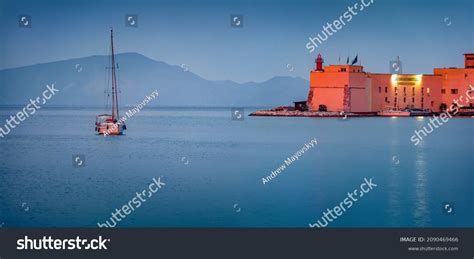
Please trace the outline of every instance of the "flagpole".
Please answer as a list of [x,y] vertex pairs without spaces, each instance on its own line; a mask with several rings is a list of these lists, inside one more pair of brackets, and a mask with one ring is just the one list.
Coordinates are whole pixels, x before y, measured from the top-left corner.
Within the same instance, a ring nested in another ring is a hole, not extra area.
[[350,59],[350,50],[349,48],[348,52],[347,65],[349,65]]

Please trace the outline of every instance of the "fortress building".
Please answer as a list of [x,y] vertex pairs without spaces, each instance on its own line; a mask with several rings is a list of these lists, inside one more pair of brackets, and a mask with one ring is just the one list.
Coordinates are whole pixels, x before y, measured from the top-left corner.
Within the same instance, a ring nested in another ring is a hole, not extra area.
[[316,68],[310,72],[310,87],[308,97],[308,105],[311,111],[317,111],[326,107],[328,111],[361,112],[375,112],[393,108],[398,109],[411,108],[428,109],[434,112],[440,112],[451,106],[455,100],[459,100],[460,105],[474,109],[474,92],[470,93],[471,100],[467,94],[471,84],[474,88],[474,54],[464,54],[465,60],[465,68],[435,68],[432,74],[390,74],[365,72],[362,65],[335,65],[323,66],[323,60],[320,54],[316,59]]

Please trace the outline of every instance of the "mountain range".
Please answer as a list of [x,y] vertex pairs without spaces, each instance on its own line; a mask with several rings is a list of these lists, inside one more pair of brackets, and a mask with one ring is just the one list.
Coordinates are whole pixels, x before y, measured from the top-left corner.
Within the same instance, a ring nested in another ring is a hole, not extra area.
[[[263,82],[238,83],[231,81],[219,81],[207,80],[182,67],[151,59],[138,53],[123,53],[115,55],[118,65],[117,74],[121,105],[133,105],[140,102],[155,90],[159,91],[159,97],[149,106],[199,106],[214,107],[263,106],[268,107],[282,105],[289,105],[294,101],[306,100],[309,84],[307,80],[297,77],[277,76]],[[107,95],[110,90],[110,62],[110,55],[79,58],[0,70],[0,84],[1,90],[0,105],[26,105],[30,98],[35,99],[46,89],[46,85],[54,83],[56,88],[60,90],[52,99],[48,101],[48,105],[81,106],[103,106],[107,100]]]

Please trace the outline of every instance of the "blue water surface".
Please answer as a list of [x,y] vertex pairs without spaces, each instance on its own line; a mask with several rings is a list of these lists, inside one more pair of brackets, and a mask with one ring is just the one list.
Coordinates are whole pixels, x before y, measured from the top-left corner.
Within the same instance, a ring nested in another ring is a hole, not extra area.
[[[128,120],[126,135],[117,137],[102,137],[94,135],[94,119],[104,110],[93,108],[44,108],[24,121],[0,142],[0,223],[5,227],[94,227],[110,218],[112,212],[126,204],[153,181],[153,177],[160,177],[166,185],[119,223],[117,227],[305,227],[321,218],[323,212],[339,204],[366,179],[372,178],[377,186],[331,223],[327,227],[474,227],[473,198],[474,120],[470,118],[454,118],[435,130],[416,146],[409,140],[415,130],[427,125],[429,118],[324,118],[245,117],[242,121],[231,119],[231,108],[155,108],[145,109]],[[263,184],[262,180],[315,137],[319,143],[306,152],[270,182]],[[0,115],[2,125],[9,115],[17,113],[20,108],[1,108]],[[72,157],[76,155],[85,155],[85,167],[73,167]],[[455,210],[448,214],[442,206],[448,201]],[[247,114],[257,108],[244,108]]]

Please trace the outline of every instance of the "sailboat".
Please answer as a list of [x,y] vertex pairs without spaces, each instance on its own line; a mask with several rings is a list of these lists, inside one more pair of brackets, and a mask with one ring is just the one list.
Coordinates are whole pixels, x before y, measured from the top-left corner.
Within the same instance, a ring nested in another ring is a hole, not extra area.
[[126,130],[126,126],[123,122],[117,123],[119,118],[118,97],[117,85],[116,74],[116,66],[114,49],[113,40],[113,28],[110,31],[110,37],[111,59],[111,64],[112,100],[112,109],[111,114],[103,114],[96,116],[95,130],[97,134],[102,135],[122,135],[124,130]]

